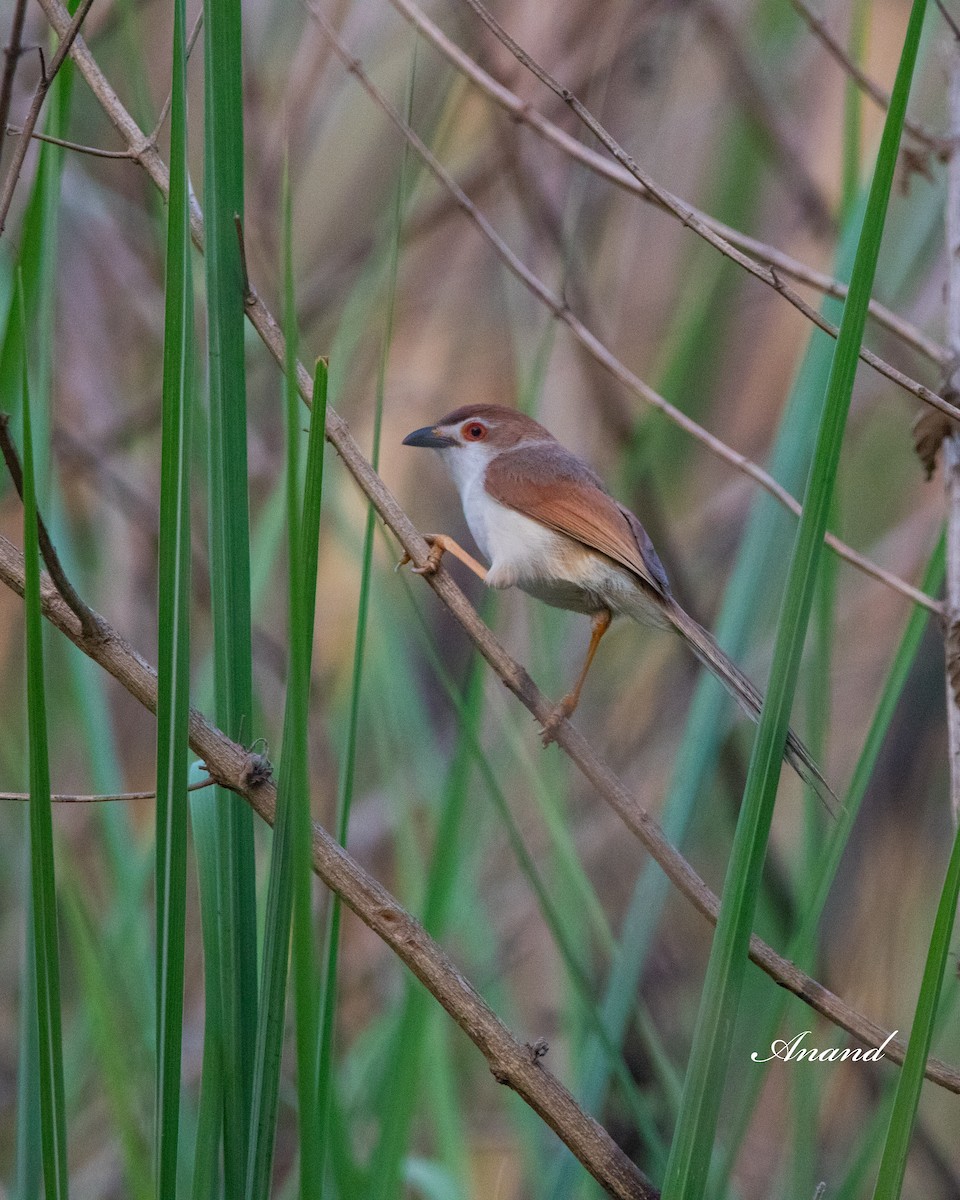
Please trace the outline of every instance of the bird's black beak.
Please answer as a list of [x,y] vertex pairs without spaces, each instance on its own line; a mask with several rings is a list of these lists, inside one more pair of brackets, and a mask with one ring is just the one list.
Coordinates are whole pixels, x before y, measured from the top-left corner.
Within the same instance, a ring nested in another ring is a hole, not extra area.
[[402,445],[431,448],[444,448],[455,444],[455,438],[439,432],[436,427],[424,427],[410,433],[403,441]]

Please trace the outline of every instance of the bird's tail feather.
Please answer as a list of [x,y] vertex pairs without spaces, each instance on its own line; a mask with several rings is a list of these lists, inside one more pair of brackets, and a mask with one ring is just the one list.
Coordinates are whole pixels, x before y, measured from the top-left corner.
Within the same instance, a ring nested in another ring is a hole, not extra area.
[[[691,617],[674,601],[664,606],[665,615],[691,648],[701,662],[720,680],[742,709],[754,722],[758,722],[763,698],[761,693],[719,646],[710,633]],[[802,779],[813,788],[829,811],[835,816],[841,806],[810,753],[791,728],[787,736],[784,757]]]

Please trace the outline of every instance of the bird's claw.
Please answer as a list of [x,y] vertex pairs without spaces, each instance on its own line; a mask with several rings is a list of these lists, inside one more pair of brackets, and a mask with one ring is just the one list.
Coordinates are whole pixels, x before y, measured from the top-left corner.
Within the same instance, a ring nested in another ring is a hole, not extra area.
[[[425,576],[435,574],[439,567],[445,549],[439,542],[437,535],[425,535],[424,539],[431,548],[425,563],[421,566],[412,566],[411,571],[416,574]],[[398,572],[402,567],[413,561],[411,554],[406,550],[394,569]]]
[[561,722],[570,716],[574,706],[570,704],[569,698],[565,697],[552,711],[544,723],[541,735],[541,741],[544,748],[555,742]]

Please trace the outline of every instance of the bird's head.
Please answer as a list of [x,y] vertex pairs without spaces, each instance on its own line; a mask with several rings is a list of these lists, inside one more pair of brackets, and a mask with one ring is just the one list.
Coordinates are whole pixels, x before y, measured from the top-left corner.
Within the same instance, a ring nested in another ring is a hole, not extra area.
[[415,430],[402,440],[404,445],[432,448],[439,450],[449,470],[458,481],[481,470],[497,454],[523,443],[555,440],[545,428],[521,412],[500,405],[476,404],[458,408],[432,425]]

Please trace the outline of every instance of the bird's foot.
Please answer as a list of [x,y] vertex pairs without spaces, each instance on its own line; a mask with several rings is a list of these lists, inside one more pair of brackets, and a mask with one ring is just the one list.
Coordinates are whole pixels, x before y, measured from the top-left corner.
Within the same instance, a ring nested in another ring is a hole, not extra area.
[[576,706],[576,698],[567,695],[554,708],[544,723],[541,738],[544,749],[556,741],[557,733],[561,722],[572,714]]
[[[424,535],[424,539],[431,548],[425,563],[421,566],[411,566],[411,572],[422,575],[431,575],[436,573],[447,547],[444,543],[446,540],[443,535]],[[399,570],[404,566],[413,561],[411,555],[406,550],[394,569]]]

